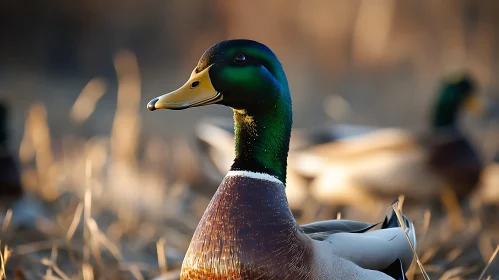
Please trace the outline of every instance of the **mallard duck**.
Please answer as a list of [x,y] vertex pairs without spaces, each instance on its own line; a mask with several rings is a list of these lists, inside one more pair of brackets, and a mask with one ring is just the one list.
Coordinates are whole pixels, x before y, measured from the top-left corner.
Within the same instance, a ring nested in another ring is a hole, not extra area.
[[8,145],[9,140],[8,123],[9,123],[8,108],[6,103],[3,100],[0,104],[0,180],[0,194],[2,206],[9,207],[12,202],[23,195],[23,189],[21,183],[20,173],[16,161],[12,155]]
[[[404,279],[404,273],[412,263],[413,255],[403,229],[394,215],[382,225],[381,229],[369,231],[374,225],[353,221],[337,220],[325,221],[299,226],[290,211],[285,192],[287,172],[287,160],[292,123],[291,97],[285,73],[276,55],[264,44],[250,40],[237,39],[220,42],[209,48],[202,56],[187,82],[177,90],[153,99],[148,103],[147,108],[152,111],[159,109],[178,110],[213,104],[228,106],[233,109],[235,128],[235,158],[229,172],[225,176],[203,215],[193,236],[182,266],[181,279],[395,279]],[[406,217],[401,216],[412,242],[416,243],[414,226]]]
[[321,202],[334,205],[351,204],[365,206],[367,210],[376,203],[372,195],[377,194],[392,199],[401,194],[412,200],[431,200],[438,197],[445,190],[452,189],[460,201],[468,197],[477,185],[483,165],[481,157],[458,126],[458,115],[462,108],[469,104],[475,113],[481,111],[477,97],[474,93],[475,84],[468,74],[455,75],[444,80],[437,98],[431,119],[431,129],[428,133],[420,134],[398,128],[383,128],[358,136],[314,146],[294,153],[290,160],[290,165],[310,176],[317,176],[311,187],[311,194]]

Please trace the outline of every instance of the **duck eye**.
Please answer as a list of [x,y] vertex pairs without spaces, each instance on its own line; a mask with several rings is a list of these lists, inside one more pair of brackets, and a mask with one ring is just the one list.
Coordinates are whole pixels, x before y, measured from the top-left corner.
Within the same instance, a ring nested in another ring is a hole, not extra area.
[[234,62],[240,65],[244,65],[246,61],[246,59],[244,55],[242,54],[240,54],[236,56],[234,60]]

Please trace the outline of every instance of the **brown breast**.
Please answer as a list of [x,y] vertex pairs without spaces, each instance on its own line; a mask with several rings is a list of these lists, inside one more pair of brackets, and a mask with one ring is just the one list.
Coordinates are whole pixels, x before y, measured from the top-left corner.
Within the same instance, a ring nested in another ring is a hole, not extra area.
[[312,255],[311,241],[300,232],[288,206],[283,186],[273,182],[238,176],[232,176],[224,179],[205,212],[194,234],[182,266],[181,279],[310,279],[310,270]]
[[429,152],[428,162],[429,166],[439,174],[456,193],[459,199],[465,199],[477,186],[483,166],[483,164],[477,152],[469,141],[465,138],[459,135],[452,137],[445,137],[445,135],[441,137],[434,137],[432,141],[428,141],[427,147]]

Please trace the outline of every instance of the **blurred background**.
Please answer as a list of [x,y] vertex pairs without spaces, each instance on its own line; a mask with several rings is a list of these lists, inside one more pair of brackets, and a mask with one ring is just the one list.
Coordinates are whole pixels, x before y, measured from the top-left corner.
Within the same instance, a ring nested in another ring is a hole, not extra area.
[[[20,279],[39,279],[40,275],[68,279],[117,279],[148,279],[159,274],[175,276],[194,229],[219,182],[208,178],[200,159],[203,155],[195,141],[195,126],[206,117],[232,118],[231,109],[211,106],[183,111],[147,112],[146,105],[152,98],[177,88],[185,82],[203,52],[213,44],[226,39],[247,38],[269,45],[284,65],[293,98],[294,128],[305,130],[340,123],[423,130],[427,128],[430,109],[441,77],[450,71],[465,69],[476,79],[479,95],[493,101],[498,97],[496,73],[499,63],[499,1],[448,0],[436,1],[354,0],[194,1],[190,0],[152,1],[65,1],[4,1],[0,3],[0,98],[8,107],[7,149],[19,168],[23,189],[35,199],[20,205],[19,224],[32,222],[34,226],[9,227],[10,220],[15,221],[17,210],[7,211],[0,243],[14,250],[7,264],[7,273]],[[475,251],[452,244],[441,250],[421,247],[433,279],[476,279],[491,257],[498,242],[497,235],[489,234],[483,241],[481,233],[466,237]],[[471,136],[485,159],[491,159],[498,149],[495,122],[471,120],[467,122]],[[487,275],[499,277],[497,260]],[[309,216],[300,221],[309,222],[315,217]],[[413,271],[412,280],[422,276]]]

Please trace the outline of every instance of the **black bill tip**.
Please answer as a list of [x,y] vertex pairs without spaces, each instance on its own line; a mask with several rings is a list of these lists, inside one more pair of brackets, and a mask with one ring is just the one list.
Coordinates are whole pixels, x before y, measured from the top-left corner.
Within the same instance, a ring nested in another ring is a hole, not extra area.
[[159,99],[160,98],[154,98],[154,99],[150,101],[147,105],[147,109],[150,111],[152,111],[156,110],[155,104],[156,104]]

